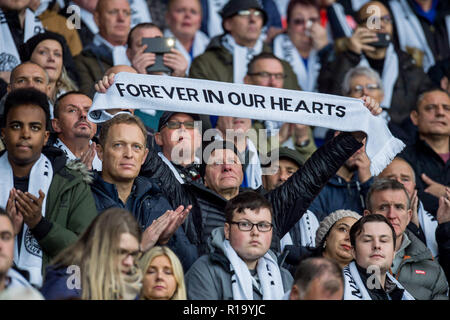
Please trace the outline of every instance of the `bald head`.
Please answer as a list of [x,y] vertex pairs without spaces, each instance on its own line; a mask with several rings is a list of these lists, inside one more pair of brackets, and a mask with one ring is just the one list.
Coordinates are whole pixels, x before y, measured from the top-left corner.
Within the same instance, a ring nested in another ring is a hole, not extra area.
[[37,64],[31,61],[27,61],[15,67],[12,71],[10,77],[10,83],[8,84],[7,91],[10,92],[10,91],[22,88],[34,88],[48,95],[49,89],[49,78],[48,74],[44,68]]
[[403,184],[408,193],[409,196],[412,197],[416,186],[415,174],[413,169],[408,162],[403,159],[397,156],[378,176],[380,178],[384,178],[396,180],[402,184]]

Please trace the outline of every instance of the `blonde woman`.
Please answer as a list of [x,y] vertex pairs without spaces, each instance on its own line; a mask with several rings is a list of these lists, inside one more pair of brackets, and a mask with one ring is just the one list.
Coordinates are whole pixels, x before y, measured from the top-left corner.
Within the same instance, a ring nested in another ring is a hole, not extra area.
[[144,275],[142,289],[140,294],[140,298],[146,300],[187,300],[183,269],[179,259],[172,250],[164,246],[155,246],[152,249],[145,253],[138,263],[139,266]]
[[111,208],[106,210],[94,219],[92,223],[80,238],[73,245],[61,252],[47,269],[45,279],[41,291],[46,299],[72,299],[95,300],[131,300],[137,298],[141,287],[142,274],[137,266],[136,262],[140,255],[139,244],[141,240],[141,231],[134,217],[126,210],[119,208]]

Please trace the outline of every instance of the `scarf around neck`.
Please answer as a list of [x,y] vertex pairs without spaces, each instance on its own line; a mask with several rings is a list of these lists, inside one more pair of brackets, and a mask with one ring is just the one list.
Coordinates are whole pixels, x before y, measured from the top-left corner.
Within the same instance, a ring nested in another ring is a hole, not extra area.
[[[42,249],[38,242],[33,235],[27,225],[24,222],[21,242],[20,253],[19,251],[17,238],[15,241],[14,254],[14,261],[17,267],[28,271],[30,275],[30,282],[39,287],[42,285],[42,276],[41,272],[42,266]],[[53,176],[53,168],[51,163],[45,155],[41,154],[40,158],[35,162],[30,172],[28,192],[39,198],[39,189],[44,192],[45,196],[42,206],[42,216],[45,217],[46,211],[46,203],[48,196],[48,192]],[[8,152],[6,152],[0,159],[0,176],[2,179],[0,194],[0,206],[5,208],[8,200],[10,191],[14,186],[14,180],[13,171],[8,159]]]

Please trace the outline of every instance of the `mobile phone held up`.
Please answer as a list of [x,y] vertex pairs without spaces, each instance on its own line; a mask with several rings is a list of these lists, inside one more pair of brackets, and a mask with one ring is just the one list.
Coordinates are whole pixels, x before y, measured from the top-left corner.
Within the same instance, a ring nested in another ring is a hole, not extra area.
[[391,37],[389,34],[385,33],[377,33],[378,40],[368,44],[376,48],[384,48],[388,47],[391,41]]
[[153,38],[142,38],[142,44],[147,46],[144,52],[146,53],[150,52],[151,53],[155,53],[156,57],[154,64],[146,68],[148,73],[155,72],[168,72],[170,73],[174,70],[164,65],[163,61],[163,57],[164,53],[169,53],[175,45],[175,38],[171,37],[155,37]]

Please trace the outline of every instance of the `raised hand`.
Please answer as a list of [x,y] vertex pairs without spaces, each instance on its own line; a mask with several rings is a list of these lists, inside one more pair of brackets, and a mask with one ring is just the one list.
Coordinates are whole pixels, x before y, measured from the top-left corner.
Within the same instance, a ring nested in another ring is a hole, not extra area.
[[178,50],[174,48],[172,48],[170,53],[166,53],[163,55],[163,59],[164,65],[172,69],[173,71],[171,75],[174,76],[180,77],[184,77],[186,76],[186,72],[188,68],[188,62],[181,52]]
[[6,211],[7,213],[11,218],[13,222],[13,226],[15,234],[16,235],[20,232],[24,220],[22,214],[17,210],[15,202],[16,194],[16,189],[12,187],[8,200],[7,199]]
[[27,224],[30,229],[32,229],[39,223],[42,218],[42,206],[45,195],[42,190],[39,190],[39,199],[35,196],[28,192],[23,192],[17,189],[16,196],[16,205],[19,212],[23,217],[23,221]]

